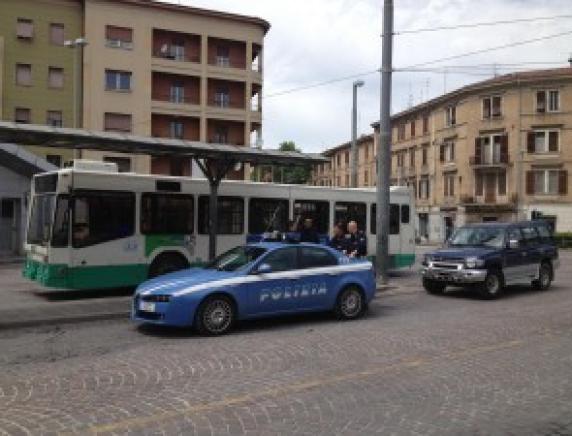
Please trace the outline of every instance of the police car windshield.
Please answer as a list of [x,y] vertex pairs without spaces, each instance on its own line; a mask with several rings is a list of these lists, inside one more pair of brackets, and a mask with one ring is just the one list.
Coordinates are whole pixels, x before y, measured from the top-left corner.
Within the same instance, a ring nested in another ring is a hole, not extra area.
[[260,247],[250,246],[240,246],[226,252],[218,257],[206,266],[206,269],[211,269],[221,271],[235,271],[249,264],[260,257],[260,256],[266,252],[266,249]]
[[504,243],[504,228],[484,227],[465,227],[457,230],[450,239],[448,245],[454,247],[461,246],[479,246],[495,248],[502,248]]

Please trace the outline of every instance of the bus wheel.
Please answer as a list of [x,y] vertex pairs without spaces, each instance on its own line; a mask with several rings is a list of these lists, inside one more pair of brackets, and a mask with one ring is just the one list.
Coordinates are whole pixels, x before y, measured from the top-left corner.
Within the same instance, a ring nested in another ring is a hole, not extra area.
[[175,253],[163,253],[153,260],[149,268],[148,278],[154,278],[166,274],[187,268],[189,267],[189,263],[182,255]]

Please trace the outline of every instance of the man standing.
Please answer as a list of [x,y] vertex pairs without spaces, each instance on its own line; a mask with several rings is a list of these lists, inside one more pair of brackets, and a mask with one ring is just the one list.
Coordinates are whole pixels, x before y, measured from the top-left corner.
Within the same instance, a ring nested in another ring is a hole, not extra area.
[[343,222],[339,222],[334,226],[333,235],[329,242],[329,246],[345,254],[346,252],[347,245],[345,237],[345,226]]
[[353,257],[365,257],[367,254],[367,238],[364,232],[358,229],[357,221],[350,221],[348,224],[348,233],[346,234],[347,252],[348,256]]
[[310,218],[306,218],[304,221],[303,227],[300,233],[300,242],[307,242],[314,243],[318,244],[320,242],[318,232],[314,229],[313,224],[313,220]]

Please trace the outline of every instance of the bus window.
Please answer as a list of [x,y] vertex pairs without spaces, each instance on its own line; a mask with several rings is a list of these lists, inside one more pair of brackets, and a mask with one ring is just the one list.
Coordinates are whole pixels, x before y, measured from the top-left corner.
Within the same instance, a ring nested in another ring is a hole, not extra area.
[[[242,234],[244,230],[244,199],[237,197],[228,197],[222,196],[218,197],[217,224],[217,234],[222,235]],[[198,225],[199,234],[209,234],[209,196],[199,196]]]
[[345,202],[336,202],[334,209],[335,213],[334,218],[334,223],[343,222],[356,221],[359,229],[365,231],[366,229],[366,223],[367,207],[365,203]]
[[[390,204],[390,218],[389,229],[391,235],[399,234],[400,230],[400,206],[397,204]],[[371,226],[371,233],[376,235],[376,204],[372,204],[371,207],[371,220],[370,218]],[[409,208],[409,206],[406,207]]]
[[57,198],[56,209],[52,234],[52,241],[51,243],[52,247],[67,247],[69,243],[69,218],[70,214],[69,207],[69,197],[66,195],[59,195]]
[[307,218],[311,218],[315,229],[321,234],[329,234],[329,202],[325,201],[301,200],[296,200],[294,203],[294,222],[297,223],[302,224],[303,220]]
[[290,229],[287,229],[288,223],[289,204],[288,200],[278,199],[251,198],[249,202],[249,234],[261,234],[274,231],[285,232]]
[[409,224],[410,222],[410,206],[408,205],[403,204],[402,206],[401,204],[401,223],[405,224]]
[[194,230],[194,203],[193,196],[187,195],[150,193],[145,193],[142,195],[141,208],[141,233],[146,234],[192,234]]
[[114,191],[76,191],[74,198],[72,234],[72,244],[74,248],[81,248],[132,236],[134,232],[135,222],[135,195],[131,193]]
[[27,240],[28,244],[35,244],[44,246],[49,240],[49,233],[51,226],[55,200],[55,194],[44,194],[40,195],[35,195],[33,199],[31,211],[28,225]]

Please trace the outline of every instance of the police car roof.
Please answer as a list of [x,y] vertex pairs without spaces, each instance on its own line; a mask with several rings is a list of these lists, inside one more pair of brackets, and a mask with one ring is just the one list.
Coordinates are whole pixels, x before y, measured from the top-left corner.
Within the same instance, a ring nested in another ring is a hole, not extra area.
[[324,248],[329,248],[322,244],[309,243],[303,242],[290,242],[286,241],[284,242],[264,242],[250,243],[246,245],[259,247],[267,249],[274,249],[282,247],[295,245],[296,246],[312,246]]
[[528,221],[506,222],[495,222],[473,223],[467,224],[463,227],[477,227],[482,228],[480,227],[502,228],[507,228],[513,226],[523,226],[533,224],[547,225],[547,221],[543,220],[530,220]]

